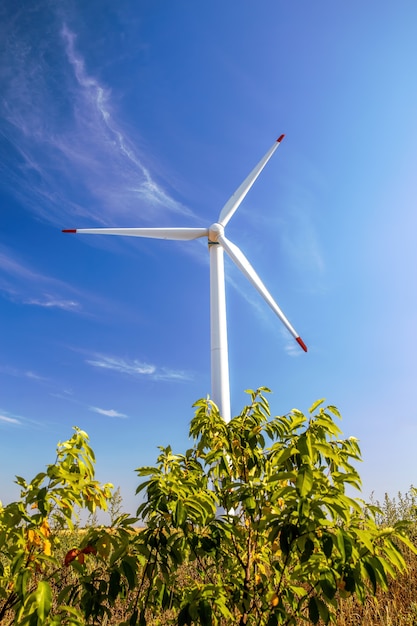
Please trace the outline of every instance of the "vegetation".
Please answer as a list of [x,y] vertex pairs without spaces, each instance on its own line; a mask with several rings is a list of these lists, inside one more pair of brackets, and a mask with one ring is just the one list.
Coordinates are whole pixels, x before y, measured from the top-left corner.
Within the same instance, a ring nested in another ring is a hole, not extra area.
[[[70,440],[58,445],[56,461],[29,483],[18,476],[22,499],[0,508],[0,623],[34,626],[69,624],[74,626],[102,624],[130,626],[148,624],[253,625],[266,626],[334,622],[342,626],[360,624],[417,624],[417,605],[410,599],[405,620],[389,621],[387,610],[395,606],[395,588],[406,589],[406,558],[413,569],[416,551],[402,513],[410,517],[415,513],[415,491],[402,498],[368,505],[345,492],[360,488],[360,479],[354,464],[361,459],[357,440],[340,438],[337,408],[315,403],[307,416],[296,410],[285,416],[271,418],[264,388],[249,392],[251,402],[229,423],[225,424],[212,401],[199,400],[189,432],[195,444],[183,454],[174,454],[170,447],[161,449],[155,466],[137,469],[141,482],[137,490],[144,498],[134,519],[122,513],[120,491],[98,483],[94,476],[94,455],[85,433],[77,428]],[[110,510],[111,526],[90,525],[82,532],[76,529],[78,508],[86,508],[92,521],[97,508]],[[145,524],[141,532],[137,531],[138,522]],[[377,603],[382,592],[385,604]]]

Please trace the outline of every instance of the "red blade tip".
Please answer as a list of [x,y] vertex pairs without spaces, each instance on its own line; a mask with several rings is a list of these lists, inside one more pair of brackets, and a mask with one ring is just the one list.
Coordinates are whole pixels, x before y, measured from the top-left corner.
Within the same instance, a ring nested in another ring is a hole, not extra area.
[[65,229],[61,231],[64,233],[75,233],[78,231],[75,229]]
[[307,351],[307,347],[301,338],[302,337],[297,337],[296,340],[297,342],[306,353]]
[[280,143],[283,139],[285,136],[285,134],[283,134],[277,139],[277,143]]

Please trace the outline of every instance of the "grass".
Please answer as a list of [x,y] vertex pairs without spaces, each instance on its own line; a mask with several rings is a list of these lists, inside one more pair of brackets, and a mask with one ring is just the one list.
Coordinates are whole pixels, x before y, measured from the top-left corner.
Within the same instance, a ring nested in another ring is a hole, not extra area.
[[[417,557],[408,550],[403,550],[408,566],[407,572],[390,581],[386,591],[379,591],[376,597],[369,597],[363,605],[359,604],[354,598],[341,599],[337,615],[336,626],[417,626]],[[125,619],[124,606],[129,604],[129,597],[124,601],[118,601],[112,608],[112,617],[107,622],[107,626],[116,626]],[[172,616],[168,612],[164,614],[158,614],[150,609],[148,616],[148,626],[164,626],[172,623]],[[183,576],[192,576],[189,565],[180,567],[178,572],[179,584]],[[305,622],[300,622],[297,626],[305,626]],[[417,532],[413,541],[417,542]]]
[[[376,597],[369,597],[362,606],[352,597],[340,600],[336,622],[337,626],[417,626],[417,556],[403,547],[402,551],[406,560],[408,568],[406,572],[389,581],[387,591],[378,591]],[[417,547],[417,495],[413,487],[406,495],[399,494],[394,499],[386,495],[382,503],[371,499],[373,505],[378,506],[381,511],[378,522],[381,526],[390,525],[404,519],[410,520],[409,534],[412,541]],[[100,626],[116,626],[129,619],[132,611],[128,612],[128,608],[137,592],[136,588],[123,600],[118,599],[114,604],[105,601],[110,613],[100,621]],[[80,543],[80,536],[85,534],[84,528],[72,531],[58,531],[60,540],[59,559],[62,563],[65,553]],[[151,607],[147,613],[147,626],[166,626],[173,623],[173,615],[169,612],[161,613]],[[63,567],[60,578],[53,583],[55,598],[59,593],[64,586],[76,584],[76,579],[71,568]],[[188,564],[180,567],[176,573],[179,586],[189,577],[199,576],[194,565]],[[8,626],[14,622],[12,612],[10,610],[2,623]],[[90,556],[91,568],[95,568],[94,557]],[[305,626],[306,622],[301,620],[296,626]],[[135,532],[140,532],[140,528],[130,529]],[[40,571],[39,580],[43,576]],[[96,526],[91,523],[90,528]],[[147,591],[145,586],[143,593]]]
[[408,571],[389,582],[388,590],[384,592],[379,592],[375,598],[368,598],[364,605],[359,604],[351,598],[342,601],[338,613],[337,626],[417,626],[417,557],[412,553],[405,554],[408,565]]

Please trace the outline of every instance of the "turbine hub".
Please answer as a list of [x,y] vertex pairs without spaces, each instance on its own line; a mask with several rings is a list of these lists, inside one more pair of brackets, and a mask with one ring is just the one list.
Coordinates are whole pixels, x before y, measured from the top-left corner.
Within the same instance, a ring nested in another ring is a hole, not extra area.
[[224,226],[219,223],[215,223],[210,226],[208,235],[209,243],[217,243],[218,238],[219,236],[224,234]]

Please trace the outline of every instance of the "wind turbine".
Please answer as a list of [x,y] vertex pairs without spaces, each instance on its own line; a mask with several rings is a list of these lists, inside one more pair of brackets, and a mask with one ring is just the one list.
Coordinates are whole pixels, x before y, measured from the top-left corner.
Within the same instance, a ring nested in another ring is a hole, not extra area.
[[212,399],[218,407],[223,419],[227,422],[231,419],[226,309],[224,263],[224,250],[232,260],[259,292],[303,350],[307,352],[306,345],[277,304],[241,250],[224,236],[224,229],[269,160],[280,145],[285,135],[281,135],[221,209],[218,220],[208,228],[95,228],[62,230],[66,233],[119,235],[174,240],[193,240],[198,238],[207,237],[210,256],[210,314],[211,336],[211,385]]

